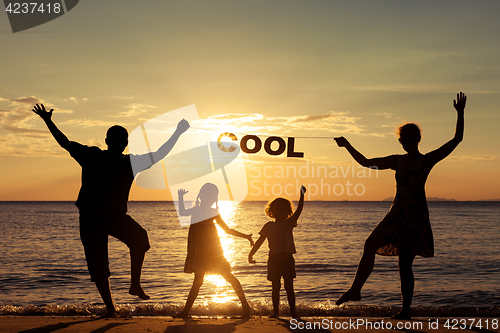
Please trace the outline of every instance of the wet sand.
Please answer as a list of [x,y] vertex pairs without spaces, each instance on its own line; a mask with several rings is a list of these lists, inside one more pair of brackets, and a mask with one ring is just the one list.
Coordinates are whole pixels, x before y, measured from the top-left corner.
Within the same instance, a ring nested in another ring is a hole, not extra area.
[[[305,331],[312,332],[430,332],[438,333],[449,332],[495,332],[500,333],[498,326],[499,318],[484,317],[480,318],[456,318],[456,326],[454,321],[449,321],[450,327],[444,325],[448,319],[440,317],[432,318],[414,318],[410,321],[398,320],[392,320],[387,318],[361,317],[356,318],[352,317],[309,317],[296,320],[289,318],[272,319],[264,317],[253,317],[249,319],[205,317],[197,317],[186,319],[180,319],[168,317],[136,317],[103,319],[95,317],[22,316],[0,316],[0,333],[7,333],[47,333],[51,332],[64,333],[69,332],[102,333],[107,332],[112,333],[116,332],[129,333],[139,332],[180,333],[194,332],[198,333],[230,333],[255,332],[272,333],[301,332]],[[491,326],[496,319],[496,328]],[[463,322],[467,322],[467,327],[463,327]],[[468,326],[474,321],[473,327]],[[478,327],[480,323],[482,327]]]

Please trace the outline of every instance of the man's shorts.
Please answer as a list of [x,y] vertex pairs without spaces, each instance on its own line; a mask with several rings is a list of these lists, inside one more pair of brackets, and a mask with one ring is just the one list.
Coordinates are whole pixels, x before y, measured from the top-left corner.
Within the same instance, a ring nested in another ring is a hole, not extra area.
[[283,252],[281,253],[277,253],[270,256],[267,263],[267,278],[269,281],[273,281],[280,280],[282,276],[285,279],[292,279],[296,277],[295,262],[292,254],[287,252]]
[[108,258],[108,235],[113,236],[127,245],[131,252],[145,252],[149,250],[150,246],[148,236],[146,230],[139,225],[133,218],[126,214],[108,217],[80,214],[80,236],[84,248],[88,269],[93,282],[100,278],[109,278],[110,274]]

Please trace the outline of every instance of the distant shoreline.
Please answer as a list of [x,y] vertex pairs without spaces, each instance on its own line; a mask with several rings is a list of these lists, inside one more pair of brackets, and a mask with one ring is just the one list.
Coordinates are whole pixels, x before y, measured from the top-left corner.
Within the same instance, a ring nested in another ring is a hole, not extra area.
[[[428,197],[427,200],[429,202],[500,202],[500,199],[492,199],[470,200],[462,200],[450,199],[434,197]],[[392,202],[395,198],[390,197],[382,200],[310,200],[307,202]],[[76,200],[0,200],[0,203],[29,202],[57,202],[64,203],[62,202],[74,203]],[[153,202],[161,202],[170,203],[175,202],[171,200],[167,201],[163,200],[129,200],[128,203]],[[246,200],[242,202],[264,202],[266,203],[270,200]]]

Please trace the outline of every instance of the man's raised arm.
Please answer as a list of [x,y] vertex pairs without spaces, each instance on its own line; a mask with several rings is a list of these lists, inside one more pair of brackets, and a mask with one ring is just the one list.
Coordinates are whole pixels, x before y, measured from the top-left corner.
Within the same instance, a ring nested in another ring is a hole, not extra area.
[[150,153],[139,155],[130,155],[134,173],[134,176],[141,172],[150,168],[159,161],[163,159],[172,149],[178,140],[181,135],[190,127],[189,123],[183,118],[178,124],[176,130],[166,142],[155,151]]
[[182,134],[188,130],[190,126],[187,120],[183,119],[178,123],[176,130],[171,136],[156,152],[152,152],[153,158],[154,163],[158,162],[166,156],[172,149],[178,140],[181,134]]
[[40,116],[47,126],[50,132],[58,143],[62,148],[67,149],[70,142],[68,138],[60,131],[54,123],[51,118],[52,117],[53,109],[46,111],[44,106],[45,105],[41,104],[41,108],[37,103],[32,110],[35,113]]

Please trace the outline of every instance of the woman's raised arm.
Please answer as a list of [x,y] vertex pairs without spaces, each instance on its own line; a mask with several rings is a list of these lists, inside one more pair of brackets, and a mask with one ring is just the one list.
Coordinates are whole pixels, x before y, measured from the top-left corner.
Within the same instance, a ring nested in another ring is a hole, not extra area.
[[443,145],[439,148],[433,151],[428,153],[427,156],[435,163],[439,162],[450,154],[458,145],[463,139],[464,131],[464,112],[466,104],[467,97],[464,93],[460,92],[457,96],[457,100],[453,100],[453,105],[457,112],[457,118],[456,129],[454,137],[449,141]]

